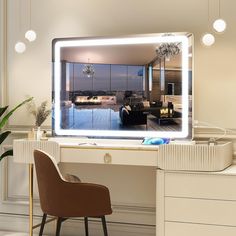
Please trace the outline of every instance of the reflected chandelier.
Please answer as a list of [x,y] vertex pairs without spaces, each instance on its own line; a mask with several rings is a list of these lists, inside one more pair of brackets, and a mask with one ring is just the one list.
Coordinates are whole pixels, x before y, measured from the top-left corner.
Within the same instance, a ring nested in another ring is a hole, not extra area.
[[168,62],[172,56],[177,55],[179,54],[181,49],[180,50],[180,46],[176,43],[162,43],[157,49],[156,47],[156,52],[157,56],[161,59],[165,58]]
[[85,64],[83,70],[83,74],[90,78],[91,77],[94,75],[95,71],[92,64],[89,64],[89,58],[88,60],[88,64]]

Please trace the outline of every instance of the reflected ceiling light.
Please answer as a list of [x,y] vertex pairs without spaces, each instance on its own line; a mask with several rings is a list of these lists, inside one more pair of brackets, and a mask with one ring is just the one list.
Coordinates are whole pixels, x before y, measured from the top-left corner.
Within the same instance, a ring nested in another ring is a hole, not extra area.
[[21,53],[25,52],[26,48],[26,47],[25,43],[19,41],[19,43],[18,41],[15,45],[15,50],[17,53]]
[[83,70],[83,74],[87,76],[89,78],[93,76],[95,72],[95,71],[92,64],[89,64],[89,58],[88,60],[88,64],[85,64]]
[[214,35],[210,34],[211,33],[207,33],[203,35],[202,38],[202,43],[206,46],[210,46],[214,44],[215,40],[215,39]]
[[158,57],[162,59],[164,58],[167,60],[165,61],[170,61],[170,58],[175,55],[178,55],[179,54],[181,50],[179,44],[177,43],[163,43],[157,48],[156,49],[156,53]]
[[223,33],[225,31],[226,27],[226,23],[221,17],[221,0],[218,0],[218,19],[215,20],[213,24],[213,26],[214,30],[218,33]]
[[32,42],[36,40],[37,36],[35,31],[33,29],[32,31],[31,22],[31,16],[32,8],[31,10],[32,6],[31,8],[32,3],[31,5],[31,0],[29,0],[29,28],[30,28],[25,34],[25,38],[30,42]]

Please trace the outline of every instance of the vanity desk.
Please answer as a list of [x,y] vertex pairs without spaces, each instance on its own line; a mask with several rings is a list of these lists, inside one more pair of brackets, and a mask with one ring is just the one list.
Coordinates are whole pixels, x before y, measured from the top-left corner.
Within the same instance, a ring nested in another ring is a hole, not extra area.
[[29,195],[30,209],[30,235],[33,235],[33,229],[37,226],[33,226],[33,150],[36,148],[43,150],[54,156],[57,162],[72,163],[104,164],[111,165],[151,166],[157,169],[156,174],[156,236],[190,236],[188,235],[197,236],[201,235],[208,236],[221,236],[223,235],[232,236],[236,234],[236,188],[233,187],[236,181],[236,166],[229,164],[229,159],[224,162],[229,167],[222,171],[213,172],[169,170],[163,170],[158,167],[163,166],[163,160],[160,159],[161,153],[159,146],[142,145],[140,140],[117,140],[58,138],[52,138],[47,141],[39,141],[15,140],[13,145],[14,151],[14,161],[22,163],[29,164],[29,169],[30,191]]

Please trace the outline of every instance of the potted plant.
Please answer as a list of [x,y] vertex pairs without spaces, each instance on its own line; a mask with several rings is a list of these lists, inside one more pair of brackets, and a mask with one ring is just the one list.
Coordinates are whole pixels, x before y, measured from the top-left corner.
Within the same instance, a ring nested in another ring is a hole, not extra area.
[[27,106],[29,113],[33,115],[35,119],[35,126],[37,131],[36,134],[36,139],[39,140],[40,140],[42,134],[41,127],[42,124],[47,118],[50,114],[51,113],[51,109],[47,109],[47,101],[43,101],[39,106],[36,106],[35,102],[32,100],[31,102],[27,104]]
[[[7,131],[3,130],[3,129],[11,115],[19,108],[26,103],[30,102],[30,101],[34,98],[32,97],[25,100],[10,111],[6,113],[8,106],[2,107],[0,107],[0,141],[0,146],[4,141],[7,137],[8,137],[11,132],[12,131]],[[13,156],[13,149],[11,149],[6,151],[0,155],[0,162],[4,157],[9,156]],[[1,119],[2,115],[4,117]]]

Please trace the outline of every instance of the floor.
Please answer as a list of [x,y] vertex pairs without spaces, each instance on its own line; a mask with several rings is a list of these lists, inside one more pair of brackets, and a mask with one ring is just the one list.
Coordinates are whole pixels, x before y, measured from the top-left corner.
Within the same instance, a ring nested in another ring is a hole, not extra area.
[[77,129],[98,130],[96,129],[103,130],[139,130],[160,131],[177,131],[181,130],[181,119],[169,119],[173,122],[169,122],[163,125],[158,125],[158,119],[154,116],[148,113],[147,120],[147,125],[139,125],[133,126],[123,127],[120,121],[119,112],[119,105],[114,105],[109,108],[107,107],[102,109],[95,106],[92,108],[88,106],[83,106],[83,110],[80,106],[64,107],[62,114],[62,123],[63,123],[62,127],[65,129]]
[[30,234],[26,233],[18,232],[4,231],[0,231],[0,236],[27,236]]

